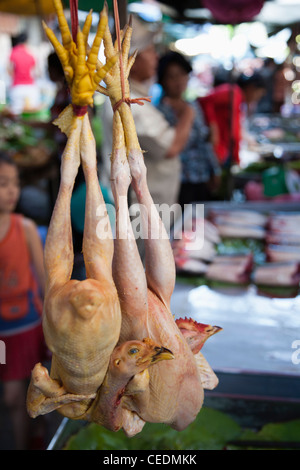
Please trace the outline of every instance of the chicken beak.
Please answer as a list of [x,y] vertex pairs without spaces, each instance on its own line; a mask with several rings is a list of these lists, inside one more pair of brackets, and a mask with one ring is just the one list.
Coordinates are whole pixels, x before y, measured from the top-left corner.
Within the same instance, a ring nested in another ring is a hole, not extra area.
[[173,354],[169,349],[162,347],[156,347],[154,351],[154,354],[152,355],[151,364],[153,364],[163,360],[169,360],[174,359],[174,355]]
[[223,328],[218,326],[213,326],[212,331],[213,332],[209,335],[211,336],[217,333],[218,333],[218,332],[223,330]]

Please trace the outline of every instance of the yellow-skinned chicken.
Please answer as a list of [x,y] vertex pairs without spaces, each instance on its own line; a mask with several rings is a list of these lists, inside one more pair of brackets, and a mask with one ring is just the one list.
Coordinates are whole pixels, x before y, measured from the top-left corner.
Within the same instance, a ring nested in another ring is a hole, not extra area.
[[[69,137],[62,158],[60,188],[48,231],[45,249],[46,288],[43,317],[43,330],[48,347],[53,352],[50,377],[45,368],[38,364],[33,371],[27,397],[27,407],[30,415],[35,416],[58,408],[63,415],[73,418],[81,418],[90,405],[105,377],[111,354],[119,339],[121,320],[121,312],[117,293],[112,276],[113,241],[109,221],[97,176],[95,143],[86,108],[91,104],[98,81],[115,62],[117,57],[113,58],[105,67],[96,69],[96,62],[103,33],[107,23],[106,8],[101,16],[97,33],[92,47],[88,54],[86,47],[86,39],[90,25],[89,16],[82,33],[78,31],[76,44],[73,40],[59,0],[54,0],[62,36],[63,46],[59,43],[50,29],[45,26],[46,32],[62,62],[70,89],[72,103],[61,115],[56,122]],[[70,280],[73,268],[74,256],[72,242],[70,204],[74,182],[81,163],[83,168],[87,189],[83,252],[87,275],[87,279],[83,281]],[[99,220],[95,218],[96,210],[103,206],[102,225],[103,233],[96,237],[96,231]]]

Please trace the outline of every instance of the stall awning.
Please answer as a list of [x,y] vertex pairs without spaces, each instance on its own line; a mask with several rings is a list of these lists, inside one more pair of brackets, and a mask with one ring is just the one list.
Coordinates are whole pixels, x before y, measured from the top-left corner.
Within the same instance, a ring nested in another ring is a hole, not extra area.
[[[37,15],[42,14],[46,15],[50,14],[55,13],[55,11],[52,0],[0,0],[0,12],[13,13],[19,15]],[[88,11],[91,9],[96,12],[98,12],[102,10],[104,4],[104,0],[79,0],[79,9],[84,11]],[[67,9],[69,6],[69,0],[63,0],[63,4]],[[113,0],[108,0],[107,2],[110,9],[112,8]],[[136,0],[122,0],[122,2],[131,3],[138,1]]]
[[[267,23],[280,24],[288,24],[295,23],[300,21],[300,0],[265,0],[264,5],[260,13],[254,19]],[[214,21],[213,15],[204,6],[209,4],[209,0],[157,0],[160,5],[167,8],[174,12],[174,19],[179,20],[186,20],[194,22]],[[55,13],[52,0],[0,0],[0,12],[11,13],[18,15],[46,15]],[[80,10],[87,11],[91,9],[96,12],[102,11],[104,0],[78,0]],[[130,3],[143,3],[138,0],[119,0],[119,5],[123,6]],[[69,9],[69,0],[62,0],[65,7]],[[112,9],[113,0],[107,0],[110,11]],[[226,4],[226,0],[219,0],[221,5],[222,3]]]
[[52,0],[0,0],[0,12],[11,13],[19,15],[28,15],[32,16],[41,14],[46,15],[51,14],[55,12]]

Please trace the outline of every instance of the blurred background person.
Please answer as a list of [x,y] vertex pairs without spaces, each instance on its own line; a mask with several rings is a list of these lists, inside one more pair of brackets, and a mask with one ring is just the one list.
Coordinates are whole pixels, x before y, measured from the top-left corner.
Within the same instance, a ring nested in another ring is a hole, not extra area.
[[203,108],[207,122],[211,125],[213,123],[215,127],[216,131],[214,138],[214,148],[221,166],[226,168],[234,164],[239,164],[240,160],[239,155],[240,145],[242,137],[243,121],[247,115],[254,111],[256,106],[266,91],[266,85],[265,81],[259,72],[255,72],[250,76],[241,74],[235,82],[229,82],[218,85],[206,96],[198,98],[199,103]]
[[175,127],[180,116],[181,108],[188,105],[194,111],[194,117],[187,142],[180,154],[181,164],[181,184],[179,196],[179,202],[182,207],[186,204],[198,201],[206,201],[212,199],[213,193],[218,187],[221,170],[209,138],[209,129],[205,122],[201,108],[196,101],[188,104],[184,98],[184,94],[187,89],[189,78],[189,74],[193,71],[190,63],[186,60],[184,56],[176,52],[171,51],[160,58],[158,69],[158,81],[161,85],[163,89],[163,95],[158,107],[168,121],[171,126]]
[[[143,107],[133,103],[131,108],[141,148],[144,152],[144,158],[147,169],[147,178],[149,189],[155,204],[166,204],[170,206],[177,203],[180,185],[181,168],[179,155],[187,142],[194,117],[194,111],[187,103],[183,103],[178,113],[176,125],[171,126],[160,111],[151,102],[144,102]],[[131,97],[133,99],[151,95],[150,87],[155,83],[158,63],[158,57],[155,46],[155,40],[157,33],[149,28],[146,23],[133,14],[133,34],[131,48],[131,54],[138,50],[137,56],[129,77]],[[105,173],[110,173],[110,163],[107,157],[111,154],[112,142],[112,114],[110,102],[104,108],[103,118],[104,136],[103,157],[109,165]],[[162,216],[167,231],[170,227],[170,221]],[[135,202],[135,196],[131,193],[131,202]]]
[[29,50],[27,44],[27,35],[25,31],[18,36],[12,39],[12,50],[9,59],[8,71],[11,77],[11,84],[9,92],[10,106],[11,112],[16,115],[20,114],[25,110],[32,110],[37,109],[40,105],[40,91],[38,85],[36,84],[34,74],[36,65],[36,61],[33,55]]
[[70,95],[62,66],[60,61],[56,53],[52,51],[49,55],[47,59],[48,67],[48,72],[50,80],[56,85],[56,92],[55,96],[54,101],[50,109],[50,114],[51,118],[50,120],[49,127],[53,133],[54,138],[57,144],[59,161],[65,147],[67,140],[66,136],[53,122],[60,114],[71,102]]
[[274,80],[276,73],[277,69],[277,65],[274,60],[275,59],[270,58],[266,58],[263,63],[262,67],[259,70],[261,75],[265,81],[266,87],[265,93],[259,101],[258,100],[256,111],[258,113],[264,113],[268,114],[274,112]]

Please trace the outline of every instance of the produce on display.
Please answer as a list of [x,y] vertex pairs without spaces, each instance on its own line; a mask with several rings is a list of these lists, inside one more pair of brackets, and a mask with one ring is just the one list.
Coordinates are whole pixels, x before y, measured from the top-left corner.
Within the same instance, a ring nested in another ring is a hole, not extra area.
[[253,263],[253,257],[251,253],[247,255],[227,256],[217,256],[209,266],[208,270],[206,272],[206,278],[214,280],[221,281],[231,282],[239,284],[248,284],[250,281],[250,275],[252,271]]
[[265,238],[265,232],[266,218],[264,215],[251,211],[230,211],[223,211],[223,213],[212,211],[210,218],[215,225],[219,232],[220,237],[225,238],[240,238],[263,239]]
[[[208,211],[207,218],[210,224],[217,232],[214,244],[206,239],[204,233],[204,242],[200,239],[193,239],[189,228],[180,241],[174,240],[173,245],[176,266],[179,277],[183,279],[185,275],[192,276],[201,284],[207,284],[212,287],[239,286],[257,286],[259,293],[272,296],[296,296],[299,292],[299,285],[300,239],[298,230],[300,217],[299,212],[278,212],[272,211],[263,213],[258,211],[226,209],[220,210],[212,209]],[[196,224],[196,219],[188,224],[188,228]],[[199,254],[202,250],[205,254],[199,260]],[[226,225],[227,231],[221,230]],[[238,225],[240,230],[235,230]]]
[[257,267],[254,272],[253,277],[254,282],[259,285],[284,286],[299,286],[300,278],[300,262],[287,262],[285,263],[267,263],[266,265]]
[[[152,450],[166,451],[166,449],[179,450],[274,450],[299,449],[300,429],[300,419],[292,419],[276,422],[272,421],[272,419],[258,428],[254,428],[251,425],[247,426],[240,424],[237,416],[231,416],[228,412],[217,410],[212,408],[204,407],[192,425],[179,434],[161,424],[146,424],[142,432],[136,437],[129,439],[121,432],[113,433],[92,423],[84,427],[77,433],[69,438],[64,447],[65,450]],[[249,411],[249,404],[245,402],[244,415]],[[255,403],[251,408],[252,413],[255,414]],[[274,407],[273,402],[268,408]]]
[[48,163],[56,149],[55,144],[45,129],[34,127],[28,123],[19,123],[4,115],[1,122],[0,135],[1,146],[14,160],[20,168],[39,167]]
[[[88,36],[91,23],[91,12],[87,17],[81,33],[76,22],[76,2],[71,3],[72,35],[65,18],[60,0],[54,0],[62,38],[61,45],[51,30],[44,24],[45,30],[62,63],[70,90],[72,102],[55,122],[68,137],[61,165],[61,182],[47,237],[45,249],[45,261],[47,280],[43,324],[46,342],[53,355],[50,374],[40,363],[34,367],[27,397],[28,414],[34,417],[56,409],[65,416],[94,422],[114,431],[121,429],[129,436],[138,434],[146,422],[169,424],[174,430],[183,430],[195,420],[202,406],[204,394],[203,389],[216,387],[218,380],[199,348],[193,348],[196,335],[204,336],[201,328],[194,329],[192,343],[181,332],[170,311],[170,300],[174,289],[176,273],[172,248],[147,186],[145,166],[130,108],[131,103],[141,105],[146,98],[131,100],[127,76],[136,56],[128,57],[132,28],[130,23],[120,33],[117,12],[117,1],[114,2],[117,38],[114,45],[108,26],[107,6],[101,12],[99,26],[92,46],[88,46]],[[113,124],[113,145],[111,159],[111,186],[116,209],[116,238],[113,242],[111,227],[97,177],[95,145],[87,110],[93,103],[93,95],[96,89],[109,96],[114,113]],[[87,278],[83,281],[70,280],[73,266],[73,254],[70,217],[70,203],[74,182],[81,163],[87,186],[83,249]],[[143,221],[147,230],[145,269],[140,258],[130,222],[127,194],[131,183],[138,200],[147,210],[147,219]],[[106,64],[102,66],[97,57],[102,38],[104,44]],[[102,78],[106,86],[98,85]]]
[[300,261],[300,248],[299,246],[283,245],[279,245],[269,244],[266,249],[267,259],[272,262],[292,261],[295,260]]

